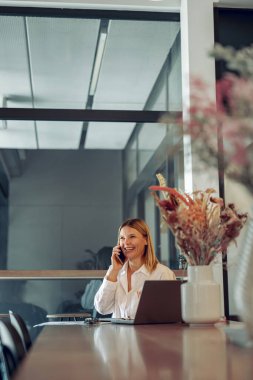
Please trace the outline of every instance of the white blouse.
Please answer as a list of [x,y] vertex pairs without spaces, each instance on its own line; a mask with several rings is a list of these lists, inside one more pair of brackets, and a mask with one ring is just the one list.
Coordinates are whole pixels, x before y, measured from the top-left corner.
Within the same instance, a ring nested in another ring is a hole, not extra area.
[[[150,273],[144,265],[131,275],[131,284],[132,288],[130,292],[128,292],[127,270],[128,266],[128,262],[126,262],[118,273],[117,282],[108,281],[105,277],[101,286],[95,296],[94,305],[97,311],[102,314],[109,314],[113,313],[112,317],[117,318],[134,318],[136,313],[141,293],[145,280],[175,280],[176,278],[174,272],[164,265],[158,263],[156,269]],[[109,273],[110,267],[108,271]]]

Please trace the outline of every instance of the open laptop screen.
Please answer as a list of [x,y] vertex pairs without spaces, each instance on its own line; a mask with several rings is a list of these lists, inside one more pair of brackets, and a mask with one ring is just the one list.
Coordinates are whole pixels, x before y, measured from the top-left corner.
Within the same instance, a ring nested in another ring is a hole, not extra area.
[[175,280],[147,280],[144,284],[135,319],[130,320],[119,318],[111,319],[111,323],[130,324],[142,324],[165,323],[174,323],[182,321],[181,314],[181,292],[180,287],[182,282]]

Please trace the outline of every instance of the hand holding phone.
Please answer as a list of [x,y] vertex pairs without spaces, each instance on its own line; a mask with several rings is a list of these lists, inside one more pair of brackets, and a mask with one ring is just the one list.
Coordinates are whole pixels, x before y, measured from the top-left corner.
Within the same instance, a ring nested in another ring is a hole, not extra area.
[[118,259],[121,263],[123,265],[125,261],[125,259],[126,259],[124,254],[121,248],[120,250],[120,254],[118,255]]

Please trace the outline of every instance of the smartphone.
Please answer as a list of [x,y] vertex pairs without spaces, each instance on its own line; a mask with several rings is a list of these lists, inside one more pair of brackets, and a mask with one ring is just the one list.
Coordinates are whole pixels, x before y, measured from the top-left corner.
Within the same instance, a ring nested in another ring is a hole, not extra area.
[[125,260],[126,259],[124,254],[123,254],[122,250],[120,250],[120,254],[118,256],[119,261],[123,264],[124,264]]

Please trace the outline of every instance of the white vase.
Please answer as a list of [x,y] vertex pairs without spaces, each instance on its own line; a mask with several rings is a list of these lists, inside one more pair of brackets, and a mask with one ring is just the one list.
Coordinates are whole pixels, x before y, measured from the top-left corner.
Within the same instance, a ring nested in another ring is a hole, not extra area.
[[198,266],[188,266],[188,282],[181,285],[181,298],[182,318],[184,322],[192,324],[193,323],[216,323],[221,317],[221,312],[220,285],[214,281],[213,272],[212,267],[207,265],[202,265]]
[[246,329],[250,338],[253,340],[253,220],[251,216],[248,221],[246,234],[242,251],[238,259],[238,267],[236,276],[235,280],[234,295],[235,304],[237,311],[239,317],[245,324]]

